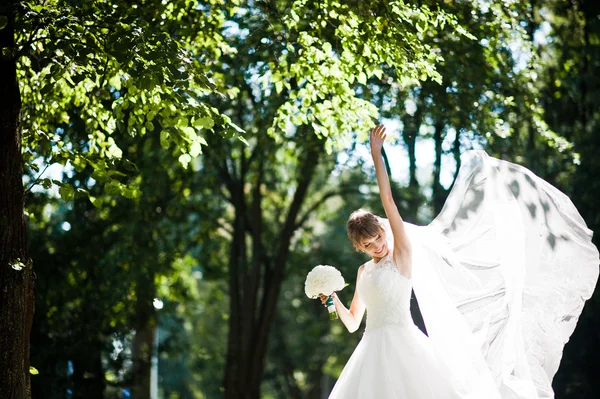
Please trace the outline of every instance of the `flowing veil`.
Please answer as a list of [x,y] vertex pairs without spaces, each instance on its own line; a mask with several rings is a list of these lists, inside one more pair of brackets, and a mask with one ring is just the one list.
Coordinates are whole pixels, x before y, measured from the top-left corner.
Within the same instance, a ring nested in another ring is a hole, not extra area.
[[457,179],[440,214],[426,227],[405,223],[413,249],[413,285],[431,342],[446,362],[465,398],[548,399],[555,397],[550,383],[560,363],[564,346],[573,332],[586,300],[591,297],[598,279],[600,261],[598,251],[591,241],[592,233],[568,197],[524,167],[490,157],[483,151],[469,151],[464,154]]

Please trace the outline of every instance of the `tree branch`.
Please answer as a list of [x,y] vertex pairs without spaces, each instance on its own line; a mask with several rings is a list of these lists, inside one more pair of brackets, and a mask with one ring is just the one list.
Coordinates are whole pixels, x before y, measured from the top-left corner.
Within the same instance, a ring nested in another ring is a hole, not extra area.
[[[216,154],[214,149],[220,148],[218,144],[213,142],[211,135],[207,135],[206,140],[210,142],[205,153],[205,158],[214,166],[217,171],[218,175],[220,176],[228,190],[230,195],[229,200],[232,204],[234,199],[234,178],[230,175],[226,159],[227,157],[223,154]],[[226,160],[221,161],[221,157],[218,155],[222,155]]]
[[38,181],[45,172],[50,165],[51,164],[47,164],[43,170],[36,178],[33,182],[24,192],[26,194],[36,185]]
[[322,195],[320,199],[316,202],[305,212],[303,216],[301,216],[300,221],[295,225],[294,230],[296,230],[301,227],[307,221],[311,214],[321,206],[329,199],[336,196],[341,196],[345,194],[353,194],[357,191],[355,189],[350,187],[346,187],[335,191],[331,191]]

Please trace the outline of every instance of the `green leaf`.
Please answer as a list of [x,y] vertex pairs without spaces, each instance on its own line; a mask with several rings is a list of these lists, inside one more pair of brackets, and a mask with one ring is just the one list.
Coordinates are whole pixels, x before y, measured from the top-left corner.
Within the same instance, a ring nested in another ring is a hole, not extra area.
[[182,128],[187,127],[189,126],[189,122],[188,118],[184,116],[179,118],[176,124],[176,126]]
[[364,72],[360,72],[357,78],[357,81],[361,84],[366,84],[367,78],[365,73]]
[[187,168],[187,167],[190,161],[191,161],[191,157],[190,155],[186,153],[187,154],[182,154],[178,159],[179,161],[186,170]]
[[96,169],[92,174],[92,178],[100,182],[104,182],[107,178],[107,175],[105,170]]
[[193,127],[183,127],[179,129],[181,131],[183,139],[189,142],[194,140],[196,137],[196,132]]
[[160,134],[160,143],[162,148],[166,150],[167,149],[169,148],[170,144],[170,135],[167,131],[163,130]]
[[196,119],[193,124],[194,127],[199,128],[212,129],[214,125],[214,120],[210,117],[206,116],[206,117]]
[[88,197],[90,201],[93,205],[93,206],[97,208],[101,208],[102,206],[102,200],[93,196],[89,195]]
[[245,133],[245,131],[234,123],[233,122],[229,122],[229,126],[232,128],[239,134]]
[[275,89],[278,94],[281,93],[281,92],[283,88],[283,83],[282,81],[278,81],[276,82],[275,83]]
[[140,194],[139,190],[135,187],[130,187],[123,185],[121,188],[120,192],[122,196],[126,198],[131,199],[139,198]]
[[321,134],[323,130],[324,130],[322,126],[315,122],[314,123],[313,121],[312,126],[314,130],[317,134]]
[[7,17],[2,15],[1,17],[0,15],[0,30],[4,29],[7,25],[8,23],[8,19]]
[[87,165],[84,158],[79,156],[76,156],[74,160],[72,162],[77,172],[82,172],[85,168]]
[[41,180],[42,186],[45,188],[43,189],[50,190],[52,187],[52,181],[49,179],[46,178]]
[[422,33],[427,29],[428,21],[427,17],[425,14],[421,14],[419,15],[419,19],[416,23],[416,27],[419,32]]
[[27,164],[27,166],[36,172],[39,172],[39,166],[37,164],[31,163],[29,164]]
[[472,40],[476,40],[477,38],[466,30],[465,28],[459,25],[456,27],[456,31],[462,35]]
[[29,370],[30,374],[34,375],[38,375],[39,373],[39,372],[35,367],[31,366],[30,366]]
[[369,57],[371,56],[371,52],[370,48],[368,44],[365,44],[363,50],[363,54],[361,54],[365,57]]
[[291,11],[290,16],[291,14],[292,19],[296,22],[299,22],[300,21],[300,17],[298,15],[295,11]]
[[121,90],[121,76],[119,75],[115,75],[109,80],[109,84],[119,91]]
[[66,185],[62,185],[59,189],[59,193],[62,199],[66,201],[71,199],[73,195],[74,191],[73,187],[70,186],[65,184]]
[[44,85],[40,91],[40,94],[44,96],[50,93],[52,90],[54,86],[54,84],[52,83],[46,83],[48,84]]
[[202,153],[201,145],[200,142],[196,141],[190,146],[190,151],[189,153],[191,157],[196,157],[200,154]]
[[110,182],[106,184],[104,188],[106,193],[109,195],[114,196],[120,194],[121,190],[121,185],[118,181],[112,180]]

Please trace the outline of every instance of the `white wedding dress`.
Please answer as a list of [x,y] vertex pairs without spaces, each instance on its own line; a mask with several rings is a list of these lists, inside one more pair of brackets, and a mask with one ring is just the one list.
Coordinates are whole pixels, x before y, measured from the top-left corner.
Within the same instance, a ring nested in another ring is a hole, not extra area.
[[[405,224],[412,246],[412,280],[408,280],[398,272],[390,255],[377,263],[367,262],[357,288],[367,310],[366,332],[343,370],[329,399],[551,399],[555,397],[550,383],[559,366],[563,348],[572,333],[585,302],[592,295],[598,278],[600,261],[597,248],[591,243],[592,234],[568,197],[524,167],[490,157],[483,150],[464,153],[458,177],[440,214],[427,227]],[[409,310],[411,285],[415,291],[428,333],[428,338],[413,325]],[[388,238],[393,238],[388,224]]]
[[367,308],[367,317],[365,334],[349,360],[330,395],[330,399],[365,399],[369,398],[394,399],[414,398],[423,399],[445,398],[451,399],[460,397],[447,379],[448,371],[436,354],[428,338],[413,323],[409,308],[412,285],[410,280],[400,274],[394,263],[392,255],[388,255],[375,264],[372,260],[366,264],[357,288],[361,297]]

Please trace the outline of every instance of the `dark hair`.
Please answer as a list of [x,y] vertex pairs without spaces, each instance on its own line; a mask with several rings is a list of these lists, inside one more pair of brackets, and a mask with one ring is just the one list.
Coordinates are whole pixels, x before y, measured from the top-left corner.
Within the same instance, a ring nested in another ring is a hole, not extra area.
[[347,223],[347,234],[354,247],[357,251],[362,247],[362,240],[371,238],[376,236],[384,231],[384,229],[378,217],[372,213],[361,208],[353,212],[350,216]]

